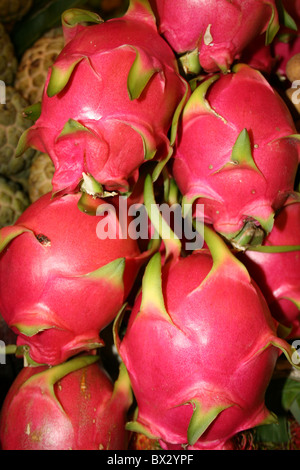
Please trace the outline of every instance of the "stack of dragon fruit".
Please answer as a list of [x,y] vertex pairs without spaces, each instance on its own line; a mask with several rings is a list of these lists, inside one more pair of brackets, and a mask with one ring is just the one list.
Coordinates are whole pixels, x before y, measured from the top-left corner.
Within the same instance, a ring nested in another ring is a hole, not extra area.
[[[300,336],[300,198],[298,176],[300,156],[300,137],[297,132],[297,110],[275,89],[274,50],[281,48],[281,36],[297,43],[300,4],[299,0],[280,3],[273,0],[226,1],[178,0],[131,0],[125,15],[104,21],[95,13],[80,9],[66,10],[62,16],[65,46],[48,73],[41,102],[24,110],[33,125],[22,135],[17,151],[19,159],[29,146],[49,155],[54,164],[53,190],[32,203],[13,225],[0,229],[0,312],[17,341],[6,349],[24,358],[24,365],[5,398],[0,419],[0,440],[2,449],[91,449],[128,450],[132,435],[141,436],[163,450],[233,449],[235,435],[278,419],[266,406],[265,395],[280,357],[296,370],[300,361],[293,341]],[[159,205],[179,205],[183,224],[188,219],[195,237],[203,242],[191,249],[186,236],[179,236],[172,222],[159,211]],[[108,347],[101,333],[108,328],[114,340],[113,351],[119,365],[119,376],[113,380],[103,365],[99,352]],[[148,236],[141,240],[130,207],[146,207]],[[292,88],[282,63],[297,53],[297,45],[281,56],[281,72],[275,76]],[[102,237],[104,226],[112,236]],[[300,73],[299,60],[294,62]]]

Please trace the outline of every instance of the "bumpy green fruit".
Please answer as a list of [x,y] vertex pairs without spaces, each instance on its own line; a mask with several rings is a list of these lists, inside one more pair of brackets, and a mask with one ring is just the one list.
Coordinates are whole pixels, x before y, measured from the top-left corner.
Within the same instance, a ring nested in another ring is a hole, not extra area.
[[41,100],[43,91],[49,67],[51,66],[64,46],[64,39],[62,31],[62,28],[54,28],[37,40],[31,48],[27,49],[22,57],[16,74],[15,87],[29,102],[31,105]]
[[48,155],[44,153],[38,153],[34,158],[30,170],[28,184],[28,190],[30,201],[34,202],[40,197],[52,190],[52,180],[55,170],[54,165],[52,161]]
[[28,106],[28,102],[22,97],[20,93],[10,86],[6,88],[6,103],[0,105],[0,174],[8,177],[14,181],[22,184],[27,190],[27,182],[32,159],[37,152],[32,149],[27,150],[21,157],[15,158],[16,150],[20,137],[25,130],[32,125],[32,121],[23,116],[23,110]]
[[33,3],[33,0],[0,0],[0,20],[4,23],[16,21],[21,19],[30,9]]
[[0,79],[7,85],[12,85],[14,81],[18,65],[17,59],[15,55],[14,47],[11,41],[10,37],[6,31],[2,23],[0,23],[0,48],[1,52],[0,59]]
[[28,207],[30,203],[27,193],[17,184],[5,177],[0,175],[0,228],[5,227],[3,226],[13,225],[17,219],[24,211]]

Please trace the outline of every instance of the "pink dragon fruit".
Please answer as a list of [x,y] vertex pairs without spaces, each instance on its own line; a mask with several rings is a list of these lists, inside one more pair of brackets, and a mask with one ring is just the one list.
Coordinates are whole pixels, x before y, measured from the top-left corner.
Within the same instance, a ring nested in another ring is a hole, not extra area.
[[265,32],[265,43],[270,43],[278,31],[279,25],[278,11],[274,0],[226,1],[228,0],[199,0],[195,1],[185,0],[177,0],[175,6],[173,0],[150,0],[151,5],[158,19],[158,30],[177,53],[182,55],[182,61],[189,72],[198,72],[200,66],[207,72],[214,72],[221,70],[227,72],[235,60],[239,59],[242,51],[256,38]]
[[[261,424],[274,416],[267,411],[264,401],[265,392],[272,375],[278,356],[283,352],[291,363],[298,357],[289,344],[277,335],[277,322],[272,318],[266,302],[255,282],[251,279],[245,267],[232,253],[218,234],[206,226],[203,233],[209,249],[198,250],[185,257],[180,256],[180,245],[171,237],[165,240],[170,255],[162,267],[160,253],[155,253],[147,265],[142,283],[142,287],[127,321],[123,323],[123,317],[120,313],[114,323],[115,343],[129,374],[138,409],[137,419],[127,423],[127,429],[146,434],[148,438],[158,440],[163,449],[226,449],[231,447],[230,440],[237,432]],[[125,334],[121,337],[118,330],[127,324]],[[149,188],[149,178],[145,186],[145,195]]]
[[[107,199],[97,199],[98,216],[87,215],[78,209],[79,193],[53,198],[48,193],[31,205],[21,216],[14,225],[3,228],[0,234],[0,312],[7,323],[18,336],[17,345],[29,347],[29,355],[31,360],[37,363],[54,365],[83,350],[94,348],[103,344],[98,333],[113,320],[127,297],[147,253],[141,253],[137,241],[128,235],[131,219],[126,213],[127,222],[126,226],[118,217],[119,198],[109,198],[110,208],[116,208],[115,212],[108,210]],[[102,223],[115,230],[106,236],[102,232]]]
[[288,337],[297,337],[300,333],[300,223],[300,199],[291,198],[280,211],[275,218],[274,226],[270,234],[265,239],[262,247],[258,247],[252,251],[248,250],[239,254],[239,258],[245,265],[251,275],[259,285],[268,304],[272,314],[279,322],[291,329]]
[[210,229],[205,228],[206,240],[210,248],[196,251],[186,257],[171,258],[162,268],[160,254],[156,253],[148,264],[143,278],[142,289],[130,315],[124,337],[119,337],[118,332],[123,317],[119,315],[115,322],[115,340],[119,353],[127,368],[138,407],[137,419],[127,423],[127,429],[144,433],[151,439],[157,439],[163,449],[231,449],[230,438],[238,432],[266,422],[274,417],[266,408],[264,401],[265,392],[272,375],[279,354],[283,351],[291,362],[295,353],[286,341],[278,337],[276,332],[277,324],[272,318],[265,300],[245,268],[230,251],[220,237]]
[[181,128],[178,133],[177,145],[173,160],[173,174],[178,186],[186,201],[204,204],[205,222],[213,225],[215,230],[237,245],[260,244],[265,234],[269,233],[273,225],[274,211],[278,210],[293,191],[296,174],[300,158],[299,140],[292,117],[284,101],[269,84],[260,72],[244,64],[239,64],[233,68],[232,73],[225,75],[214,74],[198,85],[189,99],[183,111]]
[[74,358],[67,362],[50,368],[46,366],[32,367],[26,367],[18,374],[7,395],[1,411],[0,428],[0,441],[2,450],[126,450],[128,437],[125,427],[127,412],[132,402],[132,395],[127,373],[121,364],[119,377],[114,385],[109,377],[98,361],[97,355]]
[[[16,153],[20,155],[29,145],[49,154],[55,166],[55,171],[52,183],[54,192],[63,191],[72,192],[83,182],[83,175],[97,184],[91,192],[102,194],[103,188],[107,191],[130,192],[138,178],[140,166],[147,160],[153,159],[162,165],[171,156],[178,117],[189,91],[188,83],[180,76],[176,59],[172,50],[158,33],[154,17],[147,0],[131,0],[127,13],[122,17],[102,22],[97,15],[77,10],[67,10],[63,16],[66,45],[49,71],[43,95],[40,115],[35,123],[21,138]],[[78,22],[88,20],[101,23],[82,27]]]

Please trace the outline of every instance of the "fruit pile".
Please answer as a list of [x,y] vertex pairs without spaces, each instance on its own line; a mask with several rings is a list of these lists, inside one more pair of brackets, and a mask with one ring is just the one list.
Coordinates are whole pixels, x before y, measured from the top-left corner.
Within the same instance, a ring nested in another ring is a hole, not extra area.
[[[18,100],[9,93],[17,93],[29,103],[23,109],[24,128],[15,146],[11,140],[3,144],[6,160],[1,161],[1,178],[14,176],[12,184],[22,184],[30,199],[15,219],[2,223],[0,233],[0,314],[14,340],[4,350],[25,362],[7,392],[0,415],[0,443],[2,450],[47,449],[151,450],[299,449],[300,415],[300,355],[300,197],[299,174],[300,149],[298,89],[300,82],[300,0],[205,1],[173,0],[129,0],[124,11],[105,20],[88,8],[66,9],[61,16],[62,27],[47,33],[23,57],[13,87],[7,87],[7,101]],[[47,185],[29,172],[47,168]],[[45,54],[48,38],[55,47]],[[14,205],[19,193],[12,188]],[[14,115],[20,116],[20,102]]]

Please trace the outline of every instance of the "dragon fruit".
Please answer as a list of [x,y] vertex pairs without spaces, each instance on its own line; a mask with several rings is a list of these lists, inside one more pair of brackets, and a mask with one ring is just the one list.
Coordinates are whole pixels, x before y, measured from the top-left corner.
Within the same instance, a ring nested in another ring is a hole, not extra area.
[[265,235],[272,229],[275,211],[279,209],[294,189],[294,184],[300,157],[299,140],[292,117],[285,103],[260,72],[244,64],[239,64],[233,68],[232,73],[225,75],[214,74],[198,85],[189,99],[184,109],[173,161],[173,174],[177,184],[186,201],[204,204],[205,222],[212,225],[216,231],[238,246],[249,244],[260,244]]
[[[54,198],[48,193],[30,206],[19,218],[13,226],[4,227],[0,234],[0,312],[7,323],[18,336],[18,346],[29,350],[28,359],[39,364],[55,365],[83,350],[93,349],[103,343],[98,333],[113,320],[128,295],[147,252],[140,252],[138,241],[128,236],[131,219],[128,215],[126,226],[118,217],[119,197],[110,198],[110,208],[115,208],[115,212],[109,210],[105,200],[95,200],[97,217],[87,214],[78,209],[80,193]],[[112,232],[105,237],[102,233],[102,224],[107,224]]]
[[138,409],[137,419],[127,423],[127,429],[146,434],[148,438],[158,440],[163,449],[231,449],[230,438],[238,432],[265,422],[275,417],[267,410],[264,401],[265,392],[272,375],[278,356],[283,352],[291,363],[296,353],[286,341],[277,335],[277,323],[272,317],[265,300],[244,266],[232,253],[218,234],[206,226],[204,230],[205,240],[209,248],[195,251],[186,257],[182,257],[173,239],[166,240],[170,255],[162,267],[160,252],[155,253],[147,265],[142,283],[142,287],[128,319],[124,336],[119,335],[123,317],[120,313],[114,323],[115,343],[129,374]]
[[128,436],[125,429],[126,415],[132,401],[132,395],[126,370],[122,364],[118,380],[114,384],[100,364],[96,355],[75,358],[62,364],[51,367],[44,366],[23,368],[14,381],[7,395],[1,411],[0,432],[0,441],[2,450],[125,450],[127,446]]
[[281,323],[291,329],[288,337],[298,337],[300,333],[300,259],[299,255],[300,251],[300,199],[291,198],[280,211],[275,218],[274,226],[271,232],[265,239],[262,247],[258,247],[252,251],[251,249],[239,254],[239,258],[244,264],[261,289],[273,316]]
[[[80,10],[67,10],[63,15],[63,26],[66,44],[49,71],[44,90],[39,117],[31,128],[20,139],[17,154],[21,154],[29,145],[48,154],[55,165],[55,172],[52,184],[54,192],[73,192],[83,181],[83,174],[96,185],[92,192],[102,194],[103,188],[110,192],[129,193],[137,180],[140,166],[146,161],[153,159],[160,163],[157,172],[171,156],[179,114],[189,92],[189,85],[178,72],[178,65],[173,51],[158,33],[154,17],[147,0],[132,0],[124,17],[111,19],[104,22],[95,14]],[[79,23],[90,20],[99,24],[83,26]]]
[[158,30],[176,52],[182,56],[182,62],[189,72],[199,73],[199,65],[207,72],[215,72],[219,70],[227,73],[233,62],[239,59],[242,51],[255,39],[265,31],[265,41],[268,45],[273,39],[279,28],[279,19],[275,0],[252,0],[245,2],[235,0],[230,2],[226,0],[200,0],[195,1],[185,0],[177,0],[175,6],[173,0],[150,0],[151,5],[158,19]]

